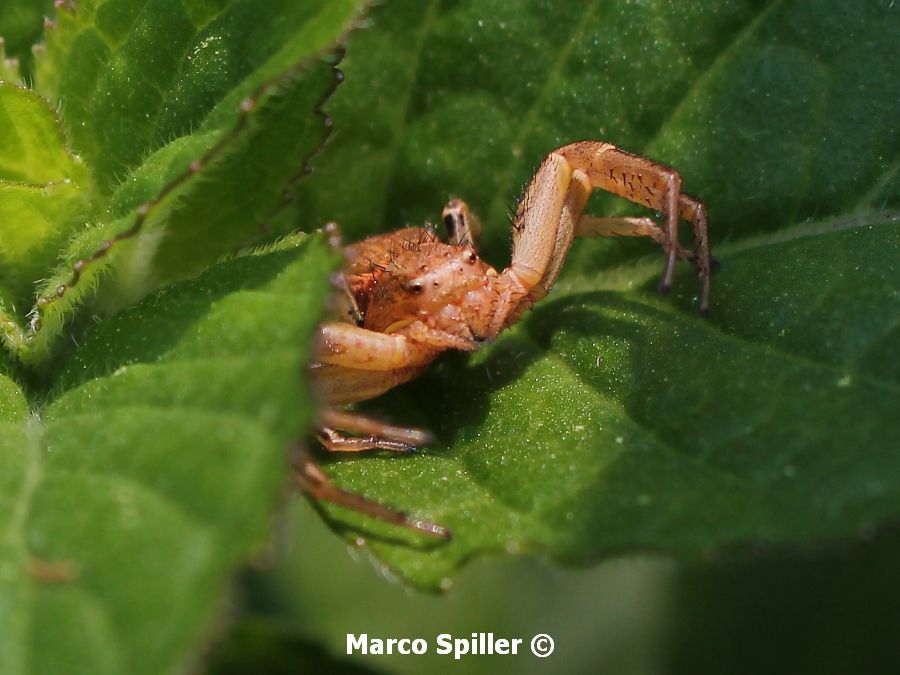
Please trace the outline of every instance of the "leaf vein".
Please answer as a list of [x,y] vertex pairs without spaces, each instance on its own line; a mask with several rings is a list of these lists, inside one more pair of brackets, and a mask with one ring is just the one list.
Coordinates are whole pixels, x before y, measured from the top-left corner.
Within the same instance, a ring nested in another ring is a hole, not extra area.
[[681,96],[670,108],[670,112],[661,120],[654,133],[652,133],[645,147],[650,148],[664,135],[667,127],[688,103],[701,85],[717,70],[725,64],[732,52],[747,41],[784,0],[773,0],[760,9],[756,17],[732,36],[731,40],[724,45],[706,67],[683,92]]
[[[411,64],[408,73],[405,90],[400,98],[402,111],[398,117],[399,121],[392,136],[390,145],[386,151],[387,164],[385,168],[385,174],[391,176],[395,175],[397,159],[399,152],[403,130],[408,123],[409,107],[412,100],[412,94],[418,75],[426,42],[426,38],[437,16],[438,0],[431,0],[427,8],[421,25],[416,33],[415,54],[408,59]],[[387,216],[387,199],[383,195],[382,200],[380,217],[378,222],[384,224]],[[383,194],[387,195],[389,191],[385,190]]]
[[488,214],[495,218],[500,207],[514,190],[512,183],[515,174],[516,164],[513,160],[515,151],[521,149],[527,135],[532,131],[534,120],[540,108],[554,90],[553,86],[557,82],[570,58],[573,51],[587,28],[590,18],[599,6],[598,0],[593,0],[586,5],[578,24],[578,29],[572,33],[569,40],[558,53],[557,57],[547,71],[542,88],[524,114],[520,117],[521,121],[511,147],[514,152],[510,153],[505,172],[498,181],[498,189],[488,209]]

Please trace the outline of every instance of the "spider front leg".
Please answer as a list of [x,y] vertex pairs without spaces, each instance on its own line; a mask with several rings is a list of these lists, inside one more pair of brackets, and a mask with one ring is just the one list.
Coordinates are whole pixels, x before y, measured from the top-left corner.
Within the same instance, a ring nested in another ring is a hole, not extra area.
[[556,151],[577,171],[583,171],[587,176],[593,189],[601,189],[663,213],[665,220],[664,230],[666,237],[663,247],[666,252],[666,263],[660,287],[664,292],[670,289],[674,278],[675,261],[678,256],[678,225],[680,218],[692,223],[695,246],[695,262],[701,287],[699,310],[704,315],[709,308],[709,290],[710,258],[705,206],[698,200],[681,192],[681,177],[675,170],[646,158],[626,152],[610,144],[596,141],[585,141],[565,146]]
[[292,449],[294,474],[302,490],[314,499],[328,501],[378,519],[432,536],[447,540],[453,537],[448,529],[440,525],[412,517],[405,512],[396,510],[352,492],[341,489],[334,485],[303,445]]
[[[427,434],[416,430],[406,430],[407,434],[393,433],[399,428],[383,425],[354,414],[332,410],[332,406],[351,404],[377,397],[396,386],[417,376],[433,361],[439,352],[430,346],[415,342],[401,335],[381,333],[345,323],[326,323],[319,326],[313,365],[310,369],[318,396],[325,406],[319,420],[320,428],[328,430],[342,430],[414,445],[426,442]],[[340,440],[333,434],[327,433],[326,440]],[[350,449],[341,447],[333,442],[330,449]],[[393,450],[397,447],[371,445]]]
[[[649,236],[661,245],[667,256],[659,289],[664,292],[671,288],[676,260],[681,256],[691,260],[696,266],[701,288],[698,307],[701,314],[708,313],[710,290],[710,260],[705,207],[700,201],[681,193],[681,177],[673,169],[599,141],[585,141],[561,147],[550,154],[540,166],[518,206],[514,223],[512,264],[504,273],[505,279],[491,331],[497,333],[516,319],[522,312],[548,292],[557,278],[574,236],[608,236],[612,235]],[[646,219],[598,219],[582,215],[591,191],[602,189],[663,213],[665,221],[663,230]],[[696,249],[690,255],[680,247],[678,237],[678,219],[691,221]]]
[[[320,326],[313,366],[310,371],[320,398],[324,404],[317,417],[318,438],[323,447],[330,452],[355,452],[378,449],[400,452],[411,452],[430,441],[432,435],[420,429],[397,427],[358,414],[330,407],[372,398],[418,375],[434,358],[437,352],[433,349],[416,343],[402,336],[380,333],[346,323],[327,323]],[[448,528],[409,515],[335,486],[305,447],[296,447],[293,459],[296,480],[302,489],[314,499],[329,501],[379,519],[448,540],[451,536]]]
[[[318,439],[324,448],[331,452],[357,452],[375,449],[381,449],[405,453],[414,452],[419,446],[424,445],[432,440],[431,434],[423,430],[413,428],[397,427],[356,413],[330,408],[325,408],[319,411],[317,423],[319,427]],[[341,431],[359,435],[351,436],[341,433]]]

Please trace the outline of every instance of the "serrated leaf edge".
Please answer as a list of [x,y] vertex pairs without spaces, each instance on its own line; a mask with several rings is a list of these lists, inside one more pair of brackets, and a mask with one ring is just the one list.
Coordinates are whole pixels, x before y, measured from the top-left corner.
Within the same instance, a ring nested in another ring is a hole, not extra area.
[[[285,184],[288,191],[312,170],[311,163],[327,144],[334,124],[323,108],[343,80],[343,73],[338,67],[344,55],[344,45],[349,35],[361,25],[370,3],[363,3],[355,17],[349,22],[333,45],[306,56],[288,68],[262,83],[248,96],[241,101],[238,108],[238,118],[232,129],[219,139],[203,156],[189,164],[182,173],[165,185],[155,197],[138,205],[132,225],[118,234],[106,240],[90,255],[74,262],[67,282],[39,291],[35,305],[29,313],[27,327],[23,329],[0,308],[0,334],[14,355],[24,360],[41,340],[49,340],[56,336],[45,336],[45,311],[79,284],[86,269],[106,257],[119,243],[133,238],[141,232],[145,223],[167,197],[202,171],[203,167],[228,150],[246,128],[253,114],[267,97],[277,95],[285,83],[298,75],[310,64],[317,60],[332,60],[332,83],[313,107],[313,112],[322,119],[324,134],[320,143],[302,159],[300,171]],[[287,206],[287,202],[275,208],[266,221],[275,217]]]

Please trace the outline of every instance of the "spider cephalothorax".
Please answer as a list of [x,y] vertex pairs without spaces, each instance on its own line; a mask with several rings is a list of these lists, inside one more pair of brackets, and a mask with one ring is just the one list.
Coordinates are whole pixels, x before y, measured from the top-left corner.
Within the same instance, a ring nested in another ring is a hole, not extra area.
[[471,245],[453,245],[441,242],[433,231],[423,228],[407,228],[396,232],[368,239],[346,249],[347,268],[346,277],[348,286],[358,309],[358,323],[362,328],[387,334],[403,335],[413,340],[446,343],[448,347],[465,350],[473,349],[486,338],[484,315],[493,295],[492,285],[499,273],[479,258]]
[[[648,236],[661,246],[666,257],[660,288],[664,292],[672,286],[677,258],[693,262],[700,282],[698,309],[702,315],[709,311],[710,263],[705,206],[700,201],[681,192],[681,177],[673,169],[599,141],[584,141],[560,147],[547,156],[525,191],[514,217],[512,261],[501,273],[480,260],[474,246],[481,225],[461,200],[450,201],[442,215],[449,234],[446,244],[426,228],[408,228],[370,238],[348,247],[341,284],[351,305],[350,321],[322,324],[312,372],[325,406],[319,416],[321,443],[330,451],[354,451],[378,448],[409,452],[429,439],[421,430],[394,427],[333,407],[370,399],[419,375],[442,352],[449,349],[470,350],[495,337],[551,290],[575,236]],[[446,537],[445,528],[415,519],[336,488],[307,454],[298,456],[298,480],[313,496],[334,501],[390,521]],[[593,217],[582,212],[593,189],[605,190],[664,214],[662,227],[649,217]],[[692,223],[694,251],[688,251],[679,245],[678,226],[680,218]]]

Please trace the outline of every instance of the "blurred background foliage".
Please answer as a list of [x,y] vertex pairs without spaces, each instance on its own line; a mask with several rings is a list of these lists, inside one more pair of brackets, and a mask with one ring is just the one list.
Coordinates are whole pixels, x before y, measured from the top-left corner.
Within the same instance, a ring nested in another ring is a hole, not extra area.
[[[430,595],[408,589],[363,551],[340,544],[306,503],[292,505],[282,527],[285,544],[274,567],[246,572],[234,607],[239,620],[220,657],[254,634],[258,653],[277,654],[271,662],[273,672],[305,672],[296,665],[330,654],[328,668],[387,673],[452,672],[491,673],[586,673],[703,675],[777,673],[803,675],[895,672],[898,657],[895,637],[900,627],[900,586],[895,579],[900,558],[900,537],[894,530],[868,540],[830,546],[756,551],[680,565],[662,556],[628,556],[583,569],[564,568],[533,558],[484,558],[467,565],[446,595]],[[387,657],[344,656],[347,631],[383,637],[423,636],[429,640],[446,631],[462,638],[478,631],[527,638],[543,631],[556,639],[556,654],[542,661],[527,653],[517,657],[467,657],[460,664],[445,656]],[[221,660],[211,672],[243,675],[262,671]]]

